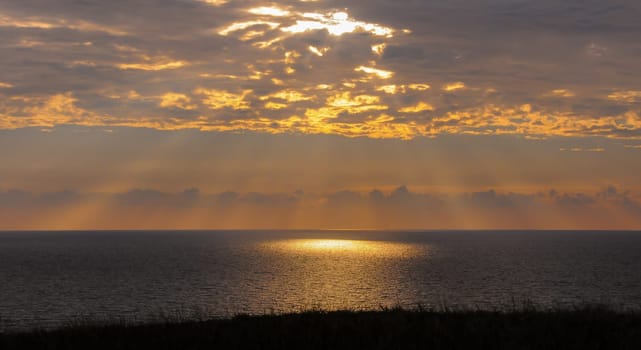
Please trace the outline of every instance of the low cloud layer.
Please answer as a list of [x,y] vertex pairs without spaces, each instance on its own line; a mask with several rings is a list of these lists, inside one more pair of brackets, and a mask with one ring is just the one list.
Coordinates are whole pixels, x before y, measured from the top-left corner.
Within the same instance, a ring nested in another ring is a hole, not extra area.
[[301,190],[291,193],[246,193],[228,192],[205,194],[194,188],[177,193],[169,193],[145,189],[138,189],[116,194],[82,194],[68,191],[39,194],[16,190],[0,192],[0,229],[154,229],[217,229],[233,228],[255,229],[276,228],[307,229],[320,228],[327,229],[354,228],[377,229],[627,229],[638,229],[641,225],[641,203],[633,198],[631,193],[611,186],[594,193],[569,193],[552,190],[534,193],[503,193],[492,190],[456,194],[426,193],[412,191],[403,185],[389,192],[374,190],[367,192],[345,190],[326,194],[308,193]]
[[18,0],[0,3],[0,129],[32,127],[49,128],[60,125],[145,127],[163,130],[192,129],[211,131],[317,134],[407,139],[447,134],[514,134],[537,138],[555,136],[591,136],[627,139],[641,139],[641,47],[640,4],[634,0],[600,1],[473,1],[282,1],[271,3],[255,1],[170,0],[142,1],[72,1]]

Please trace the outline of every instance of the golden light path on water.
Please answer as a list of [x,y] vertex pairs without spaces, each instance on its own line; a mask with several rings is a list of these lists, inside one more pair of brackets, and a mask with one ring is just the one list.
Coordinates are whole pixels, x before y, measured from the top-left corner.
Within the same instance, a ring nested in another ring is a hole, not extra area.
[[433,254],[431,245],[351,237],[307,237],[285,238],[262,242],[259,249],[269,257],[270,264],[264,267],[266,276],[272,276],[266,284],[251,295],[259,303],[275,310],[286,311],[319,308],[327,310],[340,309],[367,309],[411,303],[421,297],[408,281],[413,279],[409,272],[416,259],[420,260]]
[[425,254],[425,250],[419,248],[415,245],[404,243],[397,243],[381,241],[349,239],[285,239],[287,240],[273,241],[265,244],[266,248],[283,253],[308,254],[331,254],[370,257],[391,257],[398,258],[415,256],[419,254]]

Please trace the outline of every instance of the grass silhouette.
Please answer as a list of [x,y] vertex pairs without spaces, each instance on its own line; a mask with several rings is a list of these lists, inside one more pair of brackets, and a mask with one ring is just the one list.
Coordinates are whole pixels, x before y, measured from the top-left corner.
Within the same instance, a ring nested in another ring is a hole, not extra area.
[[418,307],[412,309],[394,308],[375,311],[328,311],[316,310],[287,314],[253,315],[240,315],[227,319],[182,319],[168,317],[149,323],[133,323],[122,320],[101,324],[93,322],[78,322],[56,330],[34,330],[26,332],[5,333],[0,335],[0,349],[155,349],[410,349],[641,349],[641,313],[637,311],[616,310],[598,305],[576,307],[571,309],[539,309],[527,306],[506,311],[470,310],[441,308],[437,310]]

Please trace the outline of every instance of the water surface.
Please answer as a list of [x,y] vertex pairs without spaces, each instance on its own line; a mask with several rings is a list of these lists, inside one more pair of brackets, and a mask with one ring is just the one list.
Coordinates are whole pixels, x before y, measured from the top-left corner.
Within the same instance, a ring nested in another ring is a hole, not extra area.
[[465,306],[484,308],[507,307],[524,300],[547,306],[564,306],[582,303],[606,303],[617,306],[641,308],[641,232],[553,232],[549,231],[415,232],[313,231],[195,231],[79,232],[0,232],[0,327],[58,326],[78,317],[111,319],[123,317],[143,319],[162,311],[169,312],[198,310],[212,316],[227,316],[240,313],[286,312],[312,308],[335,309],[356,309],[398,305]]

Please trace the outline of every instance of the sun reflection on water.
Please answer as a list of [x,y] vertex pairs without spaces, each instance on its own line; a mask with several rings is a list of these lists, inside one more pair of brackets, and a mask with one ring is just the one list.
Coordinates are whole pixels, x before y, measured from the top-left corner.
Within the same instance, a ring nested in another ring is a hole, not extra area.
[[267,248],[283,253],[298,254],[335,254],[355,256],[392,257],[397,258],[414,256],[426,251],[412,244],[379,241],[344,239],[287,239],[285,240],[273,241],[265,244]]
[[423,243],[382,240],[360,237],[331,236],[325,237],[296,237],[276,239],[262,242],[260,249],[274,265],[266,270],[279,276],[278,280],[270,278],[270,284],[257,293],[266,303],[285,310],[291,305],[295,305],[332,310],[360,308],[375,308],[382,305],[391,306],[412,300],[414,296],[403,280],[416,258],[421,258],[431,254],[430,246]]

